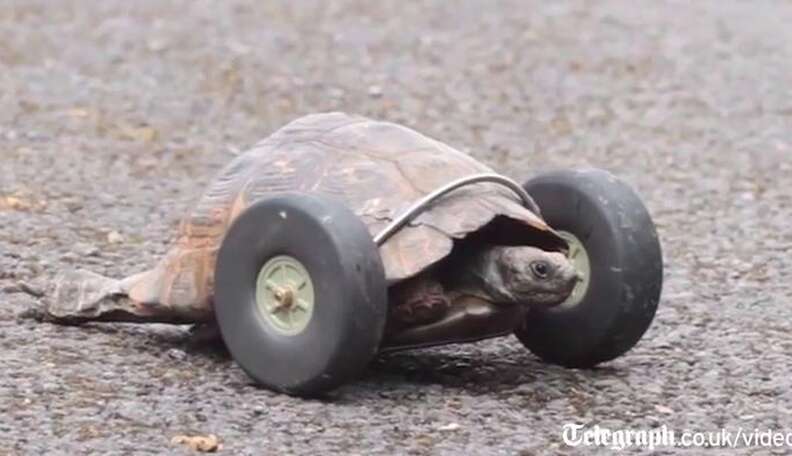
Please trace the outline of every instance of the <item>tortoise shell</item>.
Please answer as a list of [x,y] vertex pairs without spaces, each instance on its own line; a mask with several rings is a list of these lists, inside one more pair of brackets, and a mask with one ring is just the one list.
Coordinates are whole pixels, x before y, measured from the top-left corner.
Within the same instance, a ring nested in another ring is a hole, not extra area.
[[[340,113],[313,114],[293,121],[233,160],[218,174],[205,193],[181,224],[177,241],[158,267],[157,279],[160,299],[170,305],[200,305],[211,297],[216,255],[226,230],[237,216],[254,202],[283,192],[305,192],[340,198],[362,219],[373,236],[418,199],[453,180],[474,174],[494,172],[490,168],[458,150],[403,126]],[[484,231],[493,243],[511,244],[523,243],[563,245],[556,235],[539,216],[526,209],[512,190],[490,183],[478,183],[455,191],[440,199],[381,246],[380,251],[389,283],[394,283],[415,275],[449,255],[456,241]],[[153,283],[134,287],[142,292]],[[493,223],[497,219],[507,223]]]

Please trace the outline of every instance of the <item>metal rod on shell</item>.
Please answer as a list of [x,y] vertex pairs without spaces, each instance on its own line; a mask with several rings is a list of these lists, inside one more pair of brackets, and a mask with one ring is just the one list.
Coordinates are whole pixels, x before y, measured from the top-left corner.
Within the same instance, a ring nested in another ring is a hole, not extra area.
[[488,173],[469,176],[455,180],[444,186],[428,194],[416,202],[396,218],[379,233],[374,237],[374,241],[379,247],[383,244],[392,236],[435,201],[441,197],[454,190],[464,186],[482,182],[487,182],[500,184],[510,189],[519,196],[524,206],[536,214],[540,216],[540,210],[534,201],[521,185],[511,179],[501,175]]

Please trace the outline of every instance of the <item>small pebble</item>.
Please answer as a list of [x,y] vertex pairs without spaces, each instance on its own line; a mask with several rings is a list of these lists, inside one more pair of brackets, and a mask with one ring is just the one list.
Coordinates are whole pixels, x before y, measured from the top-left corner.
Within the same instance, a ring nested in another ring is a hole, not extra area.
[[450,423],[445,425],[444,425],[437,428],[438,431],[446,432],[455,431],[461,428],[460,424],[456,423]]
[[184,360],[187,356],[186,352],[182,350],[174,348],[167,350],[167,356],[171,358],[172,359],[180,361]]
[[124,238],[118,231],[112,231],[108,233],[107,237],[107,241],[112,244],[118,244],[123,242]]

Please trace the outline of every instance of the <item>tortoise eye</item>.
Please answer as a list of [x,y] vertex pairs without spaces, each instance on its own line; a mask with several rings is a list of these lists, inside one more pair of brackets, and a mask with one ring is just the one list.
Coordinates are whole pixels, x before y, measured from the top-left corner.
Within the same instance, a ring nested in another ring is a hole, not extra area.
[[548,277],[550,271],[550,267],[546,262],[542,261],[537,261],[530,264],[531,270],[535,277],[540,279],[544,279]]

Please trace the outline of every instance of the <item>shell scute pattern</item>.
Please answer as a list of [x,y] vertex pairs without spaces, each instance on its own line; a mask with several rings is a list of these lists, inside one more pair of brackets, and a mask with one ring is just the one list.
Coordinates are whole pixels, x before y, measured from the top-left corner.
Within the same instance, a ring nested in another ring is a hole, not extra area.
[[[249,205],[261,199],[285,192],[306,192],[341,198],[364,222],[373,236],[420,197],[455,179],[493,170],[463,153],[404,126],[336,113],[307,116],[293,121],[233,160],[215,179],[183,224],[178,246],[196,264],[191,267],[181,262],[173,267],[202,283],[192,287],[211,293],[211,280],[217,249],[228,226]],[[482,183],[457,190],[434,204],[380,248],[388,280],[392,283],[414,275],[450,254],[454,240],[476,231],[500,215],[511,218],[534,230],[549,231],[549,227],[537,216],[523,207],[515,195],[497,185]],[[175,252],[173,256],[181,258],[182,254]],[[175,285],[178,278],[170,275]]]

